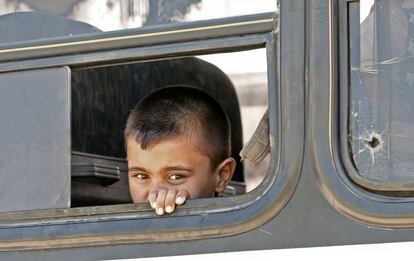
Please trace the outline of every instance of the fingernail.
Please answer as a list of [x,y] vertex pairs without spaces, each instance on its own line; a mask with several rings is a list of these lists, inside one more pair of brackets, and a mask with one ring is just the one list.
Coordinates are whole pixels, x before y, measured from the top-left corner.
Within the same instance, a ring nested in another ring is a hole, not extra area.
[[152,208],[155,209],[157,208],[157,206],[156,202],[153,202],[151,205]]
[[173,210],[171,206],[167,206],[166,208],[166,212],[169,213],[171,213]]
[[164,209],[162,208],[158,208],[156,211],[157,214],[159,215],[163,215],[164,213]]
[[177,197],[176,200],[176,204],[182,204],[184,202],[184,198],[180,197]]

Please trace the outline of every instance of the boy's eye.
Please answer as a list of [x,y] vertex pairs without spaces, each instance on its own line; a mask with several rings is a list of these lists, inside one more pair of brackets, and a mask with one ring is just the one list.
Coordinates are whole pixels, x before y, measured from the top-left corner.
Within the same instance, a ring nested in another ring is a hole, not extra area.
[[138,174],[137,173],[136,178],[142,180],[147,179],[150,177],[146,174]]
[[172,180],[178,180],[183,178],[184,176],[180,174],[173,174],[168,177],[168,178]]

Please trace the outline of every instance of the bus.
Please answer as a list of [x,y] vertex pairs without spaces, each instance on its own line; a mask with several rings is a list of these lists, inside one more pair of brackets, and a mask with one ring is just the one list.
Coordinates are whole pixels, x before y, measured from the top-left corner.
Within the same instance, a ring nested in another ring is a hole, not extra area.
[[[176,1],[153,0],[66,0],[51,2],[36,0],[0,0],[0,258],[8,260],[117,259],[295,248],[412,241],[414,237],[414,186],[413,113],[413,106],[414,0],[226,0],[222,1],[200,0]],[[146,203],[133,204],[129,193],[123,134],[126,118],[136,102],[157,88],[175,84],[200,86],[220,103],[228,115],[232,128],[232,156],[238,161],[235,175],[221,197],[188,200],[173,213],[160,216]]]

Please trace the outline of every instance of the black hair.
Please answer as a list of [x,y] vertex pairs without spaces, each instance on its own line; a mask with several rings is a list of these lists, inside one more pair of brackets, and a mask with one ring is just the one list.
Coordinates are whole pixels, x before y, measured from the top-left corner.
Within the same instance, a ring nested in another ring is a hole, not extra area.
[[225,112],[218,102],[207,93],[201,89],[184,85],[175,85],[158,89],[147,96],[137,104],[128,117],[124,134],[125,140],[129,139],[133,139],[140,145],[142,149],[146,149],[152,145],[167,139],[177,138],[183,136],[192,137],[196,137],[200,151],[205,154],[210,158],[212,170],[214,169],[225,159],[231,155],[231,133],[229,120]]

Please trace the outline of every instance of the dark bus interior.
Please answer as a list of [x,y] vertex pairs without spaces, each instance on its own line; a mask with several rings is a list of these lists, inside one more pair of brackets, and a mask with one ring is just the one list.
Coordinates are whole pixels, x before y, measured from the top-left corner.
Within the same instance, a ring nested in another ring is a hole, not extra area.
[[71,177],[72,175],[71,207],[97,205],[131,203],[129,195],[123,133],[125,123],[130,110],[145,96],[158,88],[179,84],[202,88],[215,98],[223,106],[231,122],[232,156],[237,162],[236,171],[231,184],[225,194],[230,195],[236,195],[244,192],[243,166],[240,160],[239,153],[243,147],[241,118],[238,99],[233,85],[229,78],[218,68],[210,63],[194,57],[148,62],[72,70],[72,101],[71,105],[72,111],[71,121],[72,149]]

